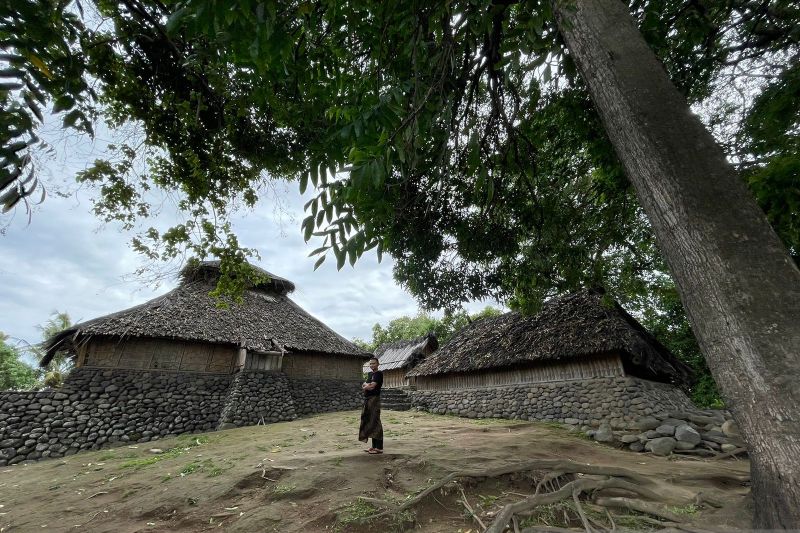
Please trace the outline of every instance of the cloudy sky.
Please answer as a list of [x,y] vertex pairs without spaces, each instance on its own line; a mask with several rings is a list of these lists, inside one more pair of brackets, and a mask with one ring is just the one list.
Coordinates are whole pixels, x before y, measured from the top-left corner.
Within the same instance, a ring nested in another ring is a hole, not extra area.
[[[16,339],[35,342],[41,337],[35,326],[46,321],[53,311],[66,311],[76,321],[89,319],[139,304],[172,288],[176,281],[169,276],[159,283],[133,274],[143,263],[142,258],[128,247],[129,235],[110,225],[102,226],[90,211],[91,192],[80,191],[68,198],[50,197],[32,214],[29,224],[23,209],[18,210],[0,240],[0,330]],[[391,272],[391,260],[386,257],[380,265],[374,254],[366,255],[352,268],[348,265],[337,273],[334,261],[327,261],[317,271],[313,271],[314,260],[306,255],[315,248],[314,243],[304,244],[299,228],[304,203],[293,186],[280,185],[285,208],[280,213],[262,201],[254,211],[236,218],[235,228],[242,244],[257,249],[261,257],[259,266],[293,281],[298,287],[291,297],[305,309],[345,337],[371,338],[371,326],[376,322],[385,323],[396,317],[417,312],[415,301],[393,282]]]
[[[145,263],[128,245],[132,234],[123,232],[113,225],[103,225],[91,212],[92,190],[78,189],[72,178],[75,172],[103,153],[102,142],[91,146],[83,139],[62,139],[52,143],[56,155],[39,163],[40,170],[48,185],[48,198],[28,216],[23,205],[0,219],[0,284],[0,329],[11,337],[13,342],[38,343],[41,334],[35,327],[45,322],[53,311],[67,312],[74,321],[82,321],[137,305],[169,290],[175,285],[174,273],[157,283],[133,273]],[[392,261],[387,255],[379,265],[374,251],[365,254],[352,269],[348,264],[339,272],[330,257],[315,273],[313,266],[315,259],[306,256],[320,244],[316,242],[304,243],[300,230],[304,204],[310,197],[311,191],[301,198],[296,184],[277,183],[273,191],[267,193],[252,212],[241,213],[234,218],[234,227],[242,245],[256,249],[262,258],[257,265],[296,283],[297,288],[291,297],[301,306],[344,337],[370,339],[372,326],[377,322],[384,325],[394,318],[418,313],[416,302],[395,283],[392,277]],[[176,213],[166,209],[162,218],[175,221]],[[481,309],[485,303],[467,305],[470,310]]]

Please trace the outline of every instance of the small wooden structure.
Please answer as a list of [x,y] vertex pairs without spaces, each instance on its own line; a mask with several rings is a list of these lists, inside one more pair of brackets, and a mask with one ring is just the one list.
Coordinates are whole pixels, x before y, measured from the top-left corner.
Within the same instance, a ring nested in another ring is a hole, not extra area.
[[[408,386],[407,372],[421,362],[438,348],[438,340],[434,332],[411,340],[402,340],[380,345],[375,351],[375,355],[378,359],[384,377],[383,388],[397,388]],[[367,363],[362,369],[365,373],[369,371],[369,367]]]
[[46,367],[57,351],[69,351],[76,359],[76,366],[202,373],[232,373],[239,370],[285,371],[290,377],[359,380],[363,361],[370,355],[336,333],[302,309],[287,296],[295,287],[292,282],[255,267],[256,271],[267,280],[248,284],[240,303],[231,302],[224,308],[210,295],[220,275],[219,261],[209,261],[188,265],[182,272],[179,286],[168,293],[135,307],[75,325],[58,333],[46,342],[47,354],[41,364]]
[[541,312],[531,317],[512,312],[474,322],[461,330],[443,347],[407,374],[410,381],[419,390],[443,390],[490,387],[611,377],[632,376],[654,381],[681,384],[687,383],[691,377],[691,369],[672,354],[615,302],[607,300],[600,291],[585,290],[574,294],[552,299],[545,303]]

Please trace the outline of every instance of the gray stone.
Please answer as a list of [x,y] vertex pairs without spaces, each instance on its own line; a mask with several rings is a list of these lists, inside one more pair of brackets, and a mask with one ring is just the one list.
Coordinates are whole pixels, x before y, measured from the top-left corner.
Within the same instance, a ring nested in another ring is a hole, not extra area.
[[655,431],[661,436],[671,436],[675,434],[675,426],[667,424],[664,424],[657,427]]
[[642,443],[637,441],[637,442],[630,443],[628,447],[631,451],[638,452],[642,452],[644,449],[644,444]]
[[730,452],[739,448],[739,447],[734,444],[724,443],[726,444],[721,444],[721,451],[724,452]]
[[656,429],[660,425],[660,421],[655,418],[650,416],[646,416],[638,419],[635,423],[635,427],[643,432]]
[[700,434],[694,429],[687,425],[682,425],[675,428],[675,437],[678,441],[683,442],[689,443],[693,445],[696,445],[700,443],[702,439]]
[[637,435],[627,434],[621,436],[620,441],[623,443],[629,444],[635,442],[639,442],[639,436]]
[[601,442],[610,443],[614,441],[614,436],[610,424],[602,424],[595,433],[594,438],[596,441]]
[[645,447],[649,451],[651,451],[654,455],[663,456],[670,455],[675,448],[677,441],[671,437],[660,437],[649,441]]
[[680,450],[689,450],[693,449],[697,446],[696,445],[689,442],[678,441],[676,444],[675,449]]

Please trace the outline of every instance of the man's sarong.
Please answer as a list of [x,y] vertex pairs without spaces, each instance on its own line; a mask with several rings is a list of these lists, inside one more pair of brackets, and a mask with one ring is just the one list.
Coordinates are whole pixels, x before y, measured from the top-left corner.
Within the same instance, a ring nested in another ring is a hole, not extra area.
[[361,418],[359,430],[359,440],[366,443],[369,438],[379,439],[383,439],[383,430],[380,418],[380,411],[381,409],[379,396],[373,396],[365,398]]

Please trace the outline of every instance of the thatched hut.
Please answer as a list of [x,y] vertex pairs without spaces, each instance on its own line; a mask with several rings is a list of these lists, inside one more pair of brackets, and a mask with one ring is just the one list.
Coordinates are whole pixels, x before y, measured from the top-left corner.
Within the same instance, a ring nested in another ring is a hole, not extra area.
[[688,383],[691,370],[672,354],[616,303],[607,301],[599,291],[586,290],[578,293],[550,300],[536,316],[526,316],[513,312],[477,321],[462,329],[444,346],[407,374],[413,390],[409,392],[412,405],[437,413],[481,418],[488,417],[517,418],[597,425],[606,420],[614,427],[630,427],[639,417],[692,409],[691,402],[678,385]]
[[[384,378],[383,387],[388,388],[397,388],[407,386],[409,381],[405,374],[420,363],[438,348],[438,340],[434,332],[414,339],[396,341],[380,345],[375,351],[375,356],[379,359]],[[369,365],[364,365],[363,372],[369,372]]]
[[47,354],[41,365],[46,366],[57,351],[67,351],[75,357],[76,367],[153,370],[199,373],[232,373],[237,370],[281,370],[289,377],[359,380],[363,360],[369,355],[307,313],[287,296],[295,289],[293,282],[256,268],[268,281],[249,284],[240,302],[222,308],[210,294],[221,274],[218,260],[189,265],[181,272],[181,282],[174,290],[138,306],[75,325],[57,334],[47,341]]
[[594,289],[548,300],[537,315],[527,316],[513,312],[476,321],[462,329],[441,349],[407,374],[420,390],[437,390],[611,377],[632,376],[657,382],[683,384],[690,378],[691,370],[653,337],[644,327],[615,302],[606,302],[602,294]]

